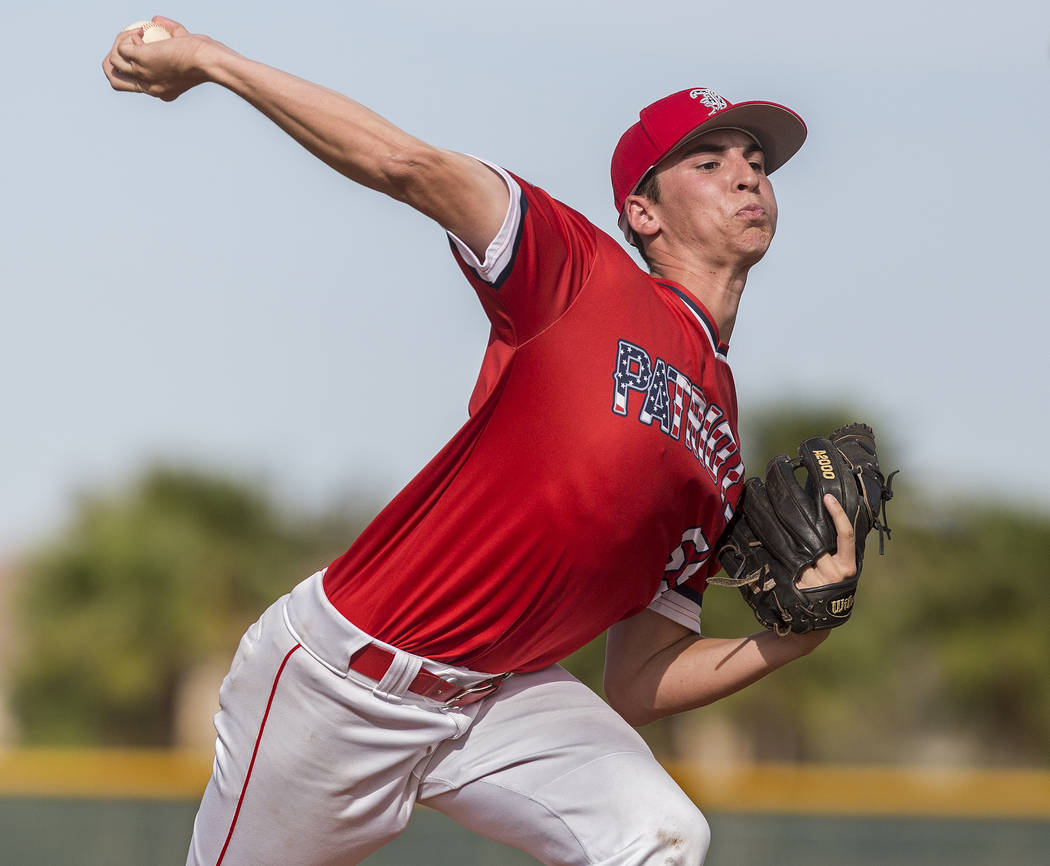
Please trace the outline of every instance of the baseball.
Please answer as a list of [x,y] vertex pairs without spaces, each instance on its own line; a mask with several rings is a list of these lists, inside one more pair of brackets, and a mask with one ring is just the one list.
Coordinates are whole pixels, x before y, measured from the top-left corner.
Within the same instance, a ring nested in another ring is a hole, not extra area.
[[143,27],[143,43],[151,43],[171,38],[171,34],[160,24],[150,23]]
[[150,43],[159,41],[170,38],[171,34],[162,26],[151,21],[140,21],[130,24],[121,31],[126,32],[142,29],[143,33],[143,43]]

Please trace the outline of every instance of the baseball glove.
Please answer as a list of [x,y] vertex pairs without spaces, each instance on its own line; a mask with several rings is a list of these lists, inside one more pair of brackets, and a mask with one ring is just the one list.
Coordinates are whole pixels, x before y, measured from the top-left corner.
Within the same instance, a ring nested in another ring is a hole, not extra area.
[[[813,437],[801,442],[795,461],[782,453],[769,461],[764,481],[756,476],[748,479],[734,515],[718,544],[718,556],[728,576],[711,578],[708,583],[738,587],[762,625],[782,635],[832,628],[847,622],[852,611],[868,533],[877,528],[880,535],[880,555],[889,532],[884,505],[892,496],[892,473],[887,480],[880,471],[872,428],[858,422],[837,429],[827,437]],[[833,495],[850,518],[855,532],[856,576],[819,588],[799,588],[795,580],[823,554],[837,550],[837,531],[821,500],[827,492]],[[800,484],[796,473],[805,470],[805,484]]]

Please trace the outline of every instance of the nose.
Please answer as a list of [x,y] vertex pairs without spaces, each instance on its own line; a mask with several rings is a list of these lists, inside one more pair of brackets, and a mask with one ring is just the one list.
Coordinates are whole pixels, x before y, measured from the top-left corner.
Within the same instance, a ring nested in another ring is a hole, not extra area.
[[736,188],[740,191],[757,190],[761,179],[761,172],[756,169],[752,164],[752,159],[746,154],[739,154],[734,162],[735,170],[734,178],[736,183]]

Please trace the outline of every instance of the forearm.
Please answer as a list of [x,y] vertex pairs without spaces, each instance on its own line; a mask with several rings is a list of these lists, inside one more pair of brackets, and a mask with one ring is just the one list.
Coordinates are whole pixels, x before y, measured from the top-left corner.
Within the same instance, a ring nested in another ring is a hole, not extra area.
[[309,151],[337,171],[358,183],[402,200],[411,199],[410,179],[419,174],[413,170],[423,158],[437,158],[440,152],[407,133],[369,109],[342,94],[240,55],[220,43],[202,37],[197,57],[201,75],[207,80],[225,87],[251,104]]
[[781,637],[768,630],[748,637],[731,639],[701,637],[694,635],[685,637],[634,666],[628,675],[606,684],[611,703],[633,725],[642,725],[666,716],[712,703],[753,683],[786,664],[809,653],[827,637],[827,631]]

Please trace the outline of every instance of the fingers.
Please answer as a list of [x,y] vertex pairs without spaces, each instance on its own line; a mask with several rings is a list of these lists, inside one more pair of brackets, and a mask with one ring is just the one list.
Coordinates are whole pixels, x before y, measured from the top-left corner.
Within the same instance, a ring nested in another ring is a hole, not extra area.
[[115,70],[128,77],[134,77],[141,68],[136,69],[137,53],[145,44],[140,34],[136,32],[129,35],[129,37],[116,43],[110,56]]
[[110,51],[104,59],[102,65],[104,73],[114,90],[133,92],[141,89],[135,79],[133,62],[128,55],[129,46],[134,46],[137,40],[138,45],[143,45],[140,31],[122,31],[117,36]]
[[837,535],[837,545],[834,553],[827,553],[818,558],[815,565],[803,571],[797,582],[799,588],[814,588],[838,582],[856,576],[855,532],[851,520],[839,503],[831,494],[826,494],[822,502],[832,519]]
[[829,493],[824,496],[823,501],[825,507],[832,518],[838,537],[838,549],[842,549],[844,541],[848,541],[848,546],[852,549],[855,536],[854,528],[849,517],[834,496]]

